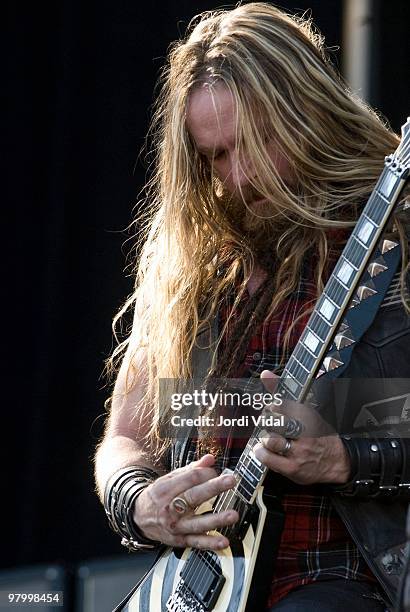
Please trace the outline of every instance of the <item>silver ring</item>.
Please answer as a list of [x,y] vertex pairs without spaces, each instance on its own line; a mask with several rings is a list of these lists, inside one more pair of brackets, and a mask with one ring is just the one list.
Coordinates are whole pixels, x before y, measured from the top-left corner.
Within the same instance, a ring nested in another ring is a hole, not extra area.
[[298,420],[294,418],[289,418],[286,424],[284,436],[290,439],[296,439],[300,437],[302,433],[304,428],[303,424]]
[[175,512],[178,514],[182,515],[186,513],[191,507],[187,501],[184,496],[181,495],[176,497],[171,501],[171,505]]
[[285,444],[282,450],[281,451],[277,451],[277,455],[278,454],[282,456],[287,456],[290,452],[292,445],[292,440],[286,438],[285,440]]

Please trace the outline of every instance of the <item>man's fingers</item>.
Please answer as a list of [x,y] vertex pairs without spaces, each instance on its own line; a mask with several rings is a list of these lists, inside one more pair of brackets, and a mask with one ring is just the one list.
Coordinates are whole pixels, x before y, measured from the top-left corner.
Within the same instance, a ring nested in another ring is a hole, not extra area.
[[228,525],[232,525],[237,522],[239,517],[237,512],[234,510],[229,510],[219,513],[206,513],[192,516],[185,518],[181,518],[177,523],[175,531],[177,533],[183,533],[202,534],[212,530],[216,530]]
[[215,463],[215,457],[210,454],[206,454],[199,459],[192,462],[182,467],[176,469],[166,475],[168,477],[172,477],[176,474],[185,472],[195,467],[212,467]]
[[269,370],[263,370],[260,375],[260,378],[266,389],[271,393],[273,393],[276,389],[278,383],[279,377],[271,371]]
[[270,451],[261,444],[257,444],[254,448],[255,457],[270,469],[283,475],[289,475],[293,473],[293,465],[292,458],[279,455]]
[[217,477],[216,471],[211,467],[205,467],[195,466],[185,471],[175,472],[177,471],[171,472],[171,477],[166,476],[160,478],[154,482],[152,486],[153,494],[155,497],[160,498],[166,503],[175,497],[183,493],[189,489],[195,486]]
[[260,437],[260,441],[265,448],[272,452],[276,453],[280,453],[284,451],[286,447],[286,438],[279,434],[275,433],[271,433],[263,437]]
[[233,475],[222,475],[216,478],[213,478],[202,484],[193,487],[184,492],[184,496],[188,503],[193,508],[195,508],[204,502],[235,486],[236,481]]
[[215,550],[220,550],[225,548],[229,545],[229,541],[226,537],[221,535],[195,534],[188,534],[184,539],[185,545],[196,549]]

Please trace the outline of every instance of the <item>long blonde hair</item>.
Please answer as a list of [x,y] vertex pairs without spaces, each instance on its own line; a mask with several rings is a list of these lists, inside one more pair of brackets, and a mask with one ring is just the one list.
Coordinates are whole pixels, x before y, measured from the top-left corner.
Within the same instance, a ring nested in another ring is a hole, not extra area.
[[[256,190],[274,202],[277,259],[276,282],[269,314],[294,290],[299,277],[304,256],[313,247],[319,256],[314,280],[318,296],[323,289],[323,273],[330,247],[328,228],[352,226],[358,210],[369,195],[382,169],[384,156],[397,148],[398,139],[374,111],[352,94],[338,76],[327,58],[322,37],[307,18],[289,15],[269,4],[256,2],[242,5],[230,11],[207,12],[194,20],[185,39],[174,44],[163,72],[151,129],[153,174],[146,188],[147,211],[144,218],[144,230],[138,244],[135,290],[117,316],[115,322],[130,308],[136,312],[133,333],[115,349],[111,363],[127,351],[131,365],[133,353],[142,348],[144,352],[144,372],[132,370],[128,387],[134,386],[136,377],[145,376],[148,383],[144,400],[152,409],[151,445],[163,448],[158,437],[156,405],[159,378],[186,379],[191,375],[190,356],[198,332],[209,324],[227,290],[235,286],[241,296],[254,264],[252,249],[242,238],[225,213],[220,196],[220,184],[206,160],[196,149],[186,127],[186,110],[189,94],[203,82],[212,88],[220,82],[231,91],[237,110],[238,158],[244,145],[258,176],[250,179]],[[265,149],[265,135],[273,137],[282,155],[290,161],[298,186],[296,193],[282,181]],[[258,120],[261,116],[263,120],[263,131]]]

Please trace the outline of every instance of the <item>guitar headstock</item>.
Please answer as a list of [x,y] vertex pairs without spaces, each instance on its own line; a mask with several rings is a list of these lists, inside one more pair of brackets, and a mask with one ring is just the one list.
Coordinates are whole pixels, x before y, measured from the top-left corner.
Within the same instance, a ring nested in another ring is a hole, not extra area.
[[409,116],[401,128],[401,140],[399,145],[394,154],[387,156],[385,160],[387,165],[397,174],[405,179],[410,169],[410,118]]

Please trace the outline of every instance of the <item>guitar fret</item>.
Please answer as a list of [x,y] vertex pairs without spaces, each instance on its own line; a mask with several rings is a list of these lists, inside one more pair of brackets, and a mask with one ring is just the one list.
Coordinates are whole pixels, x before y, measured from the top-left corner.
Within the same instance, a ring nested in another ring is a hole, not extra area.
[[323,343],[328,335],[329,329],[329,325],[327,321],[322,318],[316,310],[314,310],[309,320],[308,325],[308,329],[314,333]]
[[241,482],[235,489],[236,496],[237,495],[247,504],[251,501],[253,493],[250,496],[249,494],[244,487],[241,486]]
[[286,374],[286,378],[291,378],[291,379],[296,381],[297,382],[298,382],[295,378],[287,368],[286,367],[283,371],[284,374]]
[[[331,277],[333,278],[335,282],[337,282],[348,294],[350,287],[342,281],[339,277],[334,274],[336,273],[332,273]],[[340,273],[343,274],[343,271]]]
[[338,284],[339,283],[347,292],[350,288],[350,287],[343,283],[341,279],[337,277],[333,274],[332,275],[332,276]]
[[283,383],[288,390],[289,390],[292,395],[296,393],[296,395],[295,400],[299,395],[299,387],[302,388],[302,386],[300,383],[292,374],[286,367],[283,371],[282,376],[285,375],[285,379]]
[[[288,370],[297,381],[298,382],[303,385],[307,378],[306,373],[307,372],[306,368],[301,368],[300,363],[299,365],[297,361],[292,355],[288,362]],[[291,363],[291,359],[292,360],[297,363],[295,364]],[[291,368],[291,370],[289,370],[289,369],[289,364]]]
[[367,252],[367,248],[361,244],[361,242],[352,234],[353,243],[349,253],[349,260],[354,266],[358,270]]
[[[320,345],[323,341],[321,339],[309,325],[307,325],[306,328],[308,332],[304,334],[303,343],[315,357],[320,351]],[[319,349],[316,355],[316,350],[319,346]]]
[[325,290],[323,293],[323,294],[338,310],[339,306],[330,296]]
[[359,244],[367,250],[367,246],[366,245],[359,237],[354,234],[352,234],[352,238]]
[[311,371],[315,362],[315,356],[303,345],[301,341],[299,341],[296,346],[292,354],[297,357],[298,361],[306,363],[307,368]]
[[243,478],[244,477],[252,486],[256,486],[258,482],[258,478],[253,474],[243,462],[240,462],[242,463],[238,464],[237,468]]
[[390,198],[392,193],[394,190],[398,182],[396,175],[391,172],[387,167],[382,174],[380,182],[380,188],[379,186],[380,193],[387,198]]
[[376,193],[374,197],[370,200],[366,208],[366,212],[379,227],[388,209],[386,205],[390,205],[390,201],[381,195],[383,194]]
[[343,253],[341,256],[341,258],[348,263],[347,264],[351,265],[350,266],[354,268],[355,271],[359,270],[357,269],[359,268],[355,266],[353,262],[348,259]]
[[249,500],[252,496],[254,492],[256,487],[243,476],[242,476],[240,481],[236,485],[238,489],[242,492],[243,495],[248,497]]
[[368,221],[377,229],[378,227],[378,225],[365,213],[363,213],[363,217]]
[[310,372],[311,371],[302,364],[304,363],[301,363],[294,355],[292,356],[293,358],[303,369],[304,370],[309,374]]
[[249,461],[249,463],[245,468],[255,479],[259,480],[263,473],[264,473],[263,469],[262,469],[256,465],[255,464],[250,456],[246,456]]
[[316,358],[316,355],[306,346],[304,346],[304,350],[308,352],[308,354],[314,358]]
[[246,449],[249,445],[249,450],[244,449],[247,454],[251,459],[252,463],[261,471],[261,476],[265,473],[267,469],[256,457],[253,450],[254,446],[258,443],[259,443],[259,439],[256,439],[253,434],[250,439],[248,443]]
[[379,198],[380,198],[384,201],[389,204],[390,202],[390,200],[383,195],[380,191],[377,191],[376,193]]
[[315,310],[316,313],[324,322],[325,323],[330,327],[331,327],[331,323],[329,323],[329,322],[319,311]]
[[326,293],[329,298],[333,301],[339,309],[342,305],[346,297],[347,293],[344,287],[341,287],[333,275],[330,278],[326,288]]
[[[282,384],[287,394],[290,395],[293,400],[298,400],[299,396],[299,395],[295,390],[294,391],[296,382],[292,380],[288,378],[288,379],[284,380]],[[291,386],[292,384],[293,382],[293,386]]]

